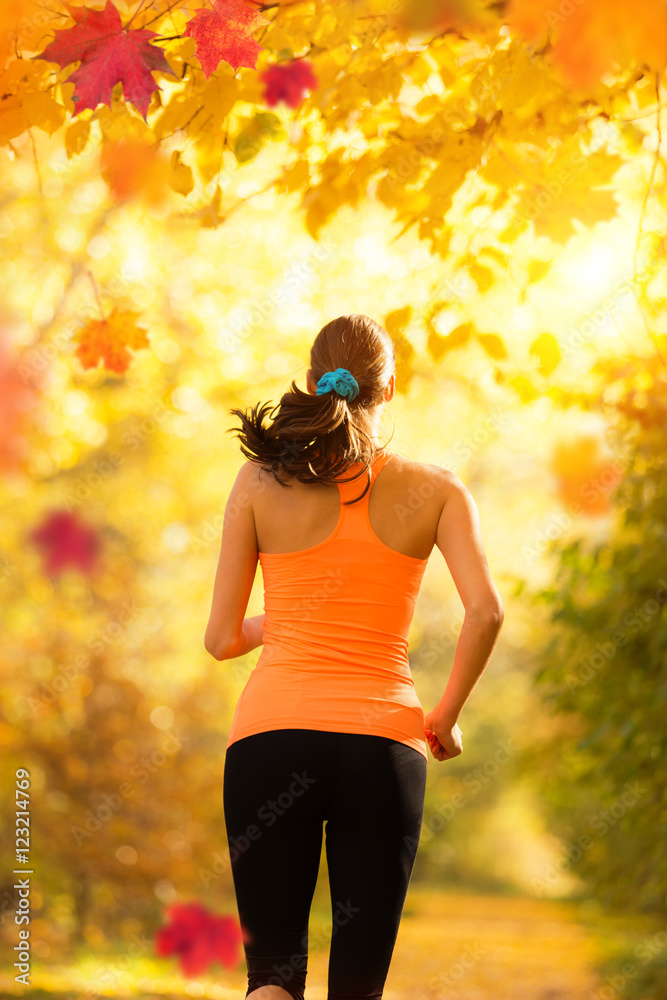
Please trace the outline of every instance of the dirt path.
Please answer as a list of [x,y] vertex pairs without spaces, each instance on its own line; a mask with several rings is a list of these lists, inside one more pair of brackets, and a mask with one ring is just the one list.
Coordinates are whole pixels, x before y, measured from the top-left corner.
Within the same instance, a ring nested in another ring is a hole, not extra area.
[[[462,895],[410,888],[383,1000],[595,1000],[596,979],[590,968],[599,955],[594,940],[576,919],[574,907],[549,901]],[[13,982],[9,968],[0,972],[0,996],[17,996],[48,1000],[88,1000],[101,995],[147,1000],[204,1000],[242,1000],[246,990],[245,964],[232,972],[214,967],[194,981],[182,980],[176,964],[147,955],[137,959],[102,990],[100,976],[115,967],[114,960],[91,957],[88,961],[71,964],[54,962],[36,969],[28,989]],[[331,916],[329,904],[323,907],[320,900],[311,913],[309,967],[305,1000],[326,1000],[330,929],[323,931]]]
[[[597,983],[590,967],[598,955],[594,942],[574,917],[572,907],[550,901],[431,893],[411,888],[384,993],[384,1000],[553,1000],[590,1000]],[[312,956],[309,966],[307,1000],[326,1000],[326,990],[318,987],[326,982],[327,956],[321,952]]]

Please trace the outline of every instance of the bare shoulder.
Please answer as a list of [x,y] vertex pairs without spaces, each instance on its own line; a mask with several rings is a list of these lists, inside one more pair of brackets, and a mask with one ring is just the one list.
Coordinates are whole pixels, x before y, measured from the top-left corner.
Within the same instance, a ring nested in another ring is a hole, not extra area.
[[243,491],[252,495],[261,492],[265,489],[266,473],[262,473],[261,463],[255,460],[246,460],[240,467],[237,474],[234,486],[235,490]]
[[459,485],[463,485],[456,475],[446,468],[433,464],[415,461],[408,458],[398,452],[392,452],[396,470],[399,474],[410,482],[410,486],[415,489],[423,496],[433,496],[445,502],[452,490]]

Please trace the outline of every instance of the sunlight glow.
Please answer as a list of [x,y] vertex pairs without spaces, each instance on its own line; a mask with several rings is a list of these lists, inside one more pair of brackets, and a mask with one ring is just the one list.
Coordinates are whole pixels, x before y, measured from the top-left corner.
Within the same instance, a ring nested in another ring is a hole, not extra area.
[[518,304],[513,310],[511,318],[511,322],[513,329],[522,332],[527,332],[535,328],[537,318],[533,310],[528,306],[524,304]]
[[618,273],[627,254],[627,249],[622,250],[623,258],[618,247],[611,243],[602,244],[592,241],[587,247],[573,254],[561,263],[560,270],[567,282],[585,292],[595,294],[601,294],[613,286],[618,277]]
[[359,237],[354,244],[354,255],[360,260],[365,271],[371,275],[377,275],[385,273],[388,266],[391,262],[392,257],[387,251],[384,242],[373,235],[369,234]]

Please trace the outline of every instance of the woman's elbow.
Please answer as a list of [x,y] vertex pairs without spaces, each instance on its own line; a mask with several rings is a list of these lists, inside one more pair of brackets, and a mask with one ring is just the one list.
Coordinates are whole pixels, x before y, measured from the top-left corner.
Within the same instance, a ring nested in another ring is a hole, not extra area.
[[487,619],[491,625],[496,625],[499,629],[502,625],[504,620],[504,608],[503,604],[499,602],[497,605],[493,605],[486,613]]
[[472,608],[466,608],[465,614],[471,623],[479,624],[480,626],[500,629],[504,619],[504,608],[502,603],[495,603],[491,605],[479,606]]
[[215,642],[206,635],[204,642],[204,645],[207,652],[217,660],[221,661],[227,658],[227,651],[225,647],[221,646],[219,642]]

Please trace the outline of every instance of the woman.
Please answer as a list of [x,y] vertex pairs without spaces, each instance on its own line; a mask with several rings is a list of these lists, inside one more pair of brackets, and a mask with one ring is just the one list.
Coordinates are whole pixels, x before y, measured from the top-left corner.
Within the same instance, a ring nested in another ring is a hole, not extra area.
[[[409,460],[381,445],[377,432],[383,409],[394,393],[396,355],[389,333],[367,316],[351,314],[327,323],[313,343],[305,393],[293,383],[277,407],[259,404],[247,414],[239,410],[241,451],[248,459],[239,472],[227,505],[205,648],[218,660],[236,658],[263,644],[262,652],[238,701],[226,747],[223,800],[232,871],[248,969],[248,998],[304,1000],[309,914],[321,856],[323,823],[332,907],[328,1000],[377,1000],[382,997],[415,858],[422,822],[427,765],[426,739],[438,762],[462,753],[458,715],[488,661],[503,620],[503,606],[490,574],[482,544],[476,504],[460,480],[447,470]],[[443,699],[424,717],[408,664],[408,634],[423,573],[434,544],[441,550],[465,607],[465,619]],[[265,615],[244,618],[259,559],[263,571]],[[265,427],[267,412],[277,413]]]

